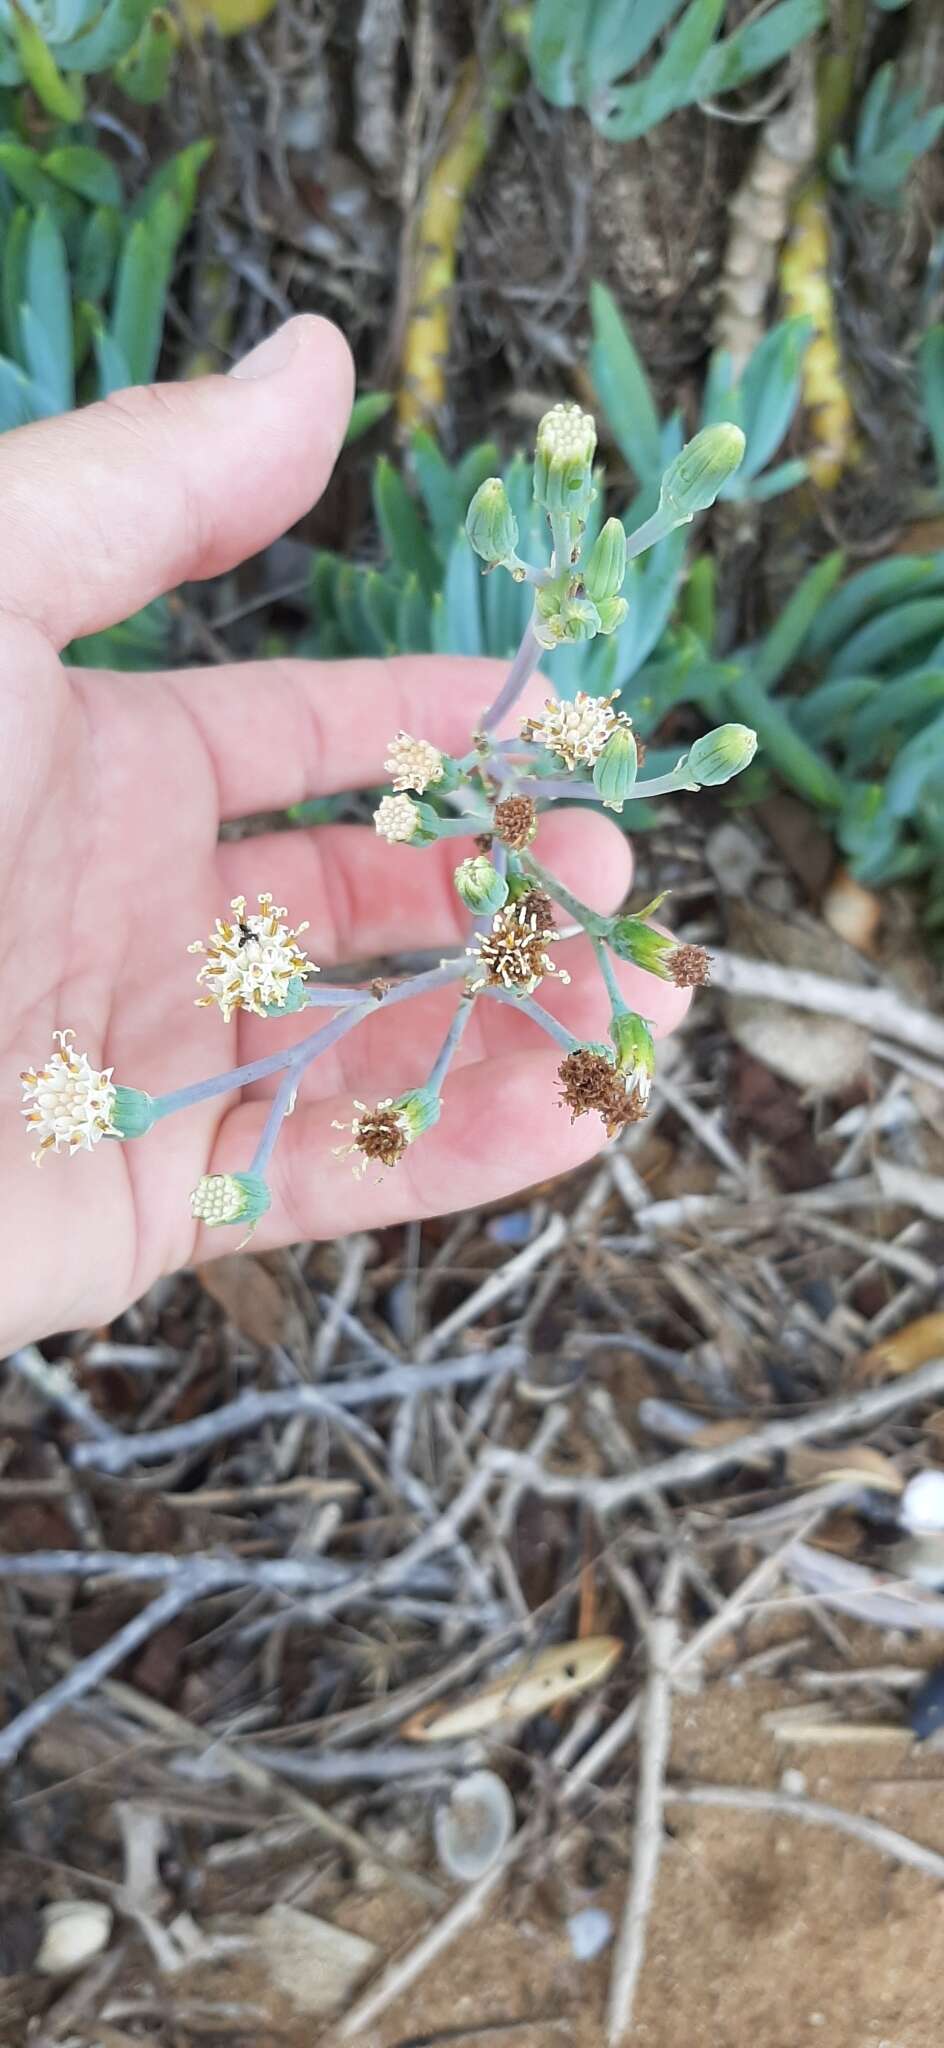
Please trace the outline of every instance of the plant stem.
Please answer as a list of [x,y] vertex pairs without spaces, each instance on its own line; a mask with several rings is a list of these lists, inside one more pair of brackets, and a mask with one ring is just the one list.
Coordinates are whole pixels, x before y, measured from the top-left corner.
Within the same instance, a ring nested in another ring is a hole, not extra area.
[[513,707],[539,663],[543,651],[535,638],[529,621],[503,686],[483,717],[481,730],[488,735],[502,720]]
[[511,990],[494,987],[489,987],[481,992],[487,996],[501,1002],[527,1017],[567,1052],[573,1051],[580,1043],[578,1038],[531,997],[518,995]]
[[[519,793],[540,797],[562,798],[602,802],[601,796],[592,781],[562,777],[525,777],[518,783]],[[674,769],[667,775],[636,782],[625,794],[623,802],[659,796],[681,790],[691,792],[700,787],[688,775]]]
[[300,1076],[297,1064],[293,1062],[286,1070],[271,1103],[259,1141],[248,1170],[250,1174],[263,1177],[285,1117],[290,1112]]
[[690,522],[690,517],[680,516],[660,507],[652,516],[627,539],[627,561],[632,560],[672,533],[679,525]]
[[628,1012],[628,1006],[625,1002],[618,985],[611,957],[604,940],[592,936],[591,941],[610,1000],[614,1017]]
[[572,894],[556,877],[552,875],[530,854],[522,853],[521,858],[522,869],[557,903],[592,937],[604,937],[608,921],[593,911]]
[[448,1031],[428,1077],[427,1086],[438,1094],[455,1053],[470,1020],[475,998],[467,997],[461,999]]

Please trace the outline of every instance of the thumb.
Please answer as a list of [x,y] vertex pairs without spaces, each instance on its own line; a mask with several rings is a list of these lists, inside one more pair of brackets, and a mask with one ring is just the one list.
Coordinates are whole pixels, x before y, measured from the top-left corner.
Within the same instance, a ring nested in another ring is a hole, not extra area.
[[353,394],[353,368],[346,342],[331,322],[301,315],[280,328],[229,373],[188,383],[131,388],[80,411],[0,435],[0,499],[4,507],[4,545],[0,562],[0,607],[31,619],[60,649],[70,639],[111,625],[179,583],[221,573],[267,544],[307,511],[325,486],[343,439]]

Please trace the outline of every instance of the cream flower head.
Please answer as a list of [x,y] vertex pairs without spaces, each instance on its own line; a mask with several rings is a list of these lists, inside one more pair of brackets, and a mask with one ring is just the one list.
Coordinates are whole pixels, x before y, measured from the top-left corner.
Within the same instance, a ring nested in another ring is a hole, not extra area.
[[206,945],[196,940],[187,949],[207,956],[196,978],[207,990],[195,1000],[198,1006],[219,1005],[226,1023],[236,1011],[243,1010],[265,1017],[275,1010],[300,1007],[291,999],[305,976],[318,971],[296,942],[308,926],[307,920],[294,929],[285,925],[286,909],[275,905],[269,892],[258,895],[258,913],[247,914],[246,897],[239,896],[231,901],[234,920],[219,920]]
[[489,987],[505,989],[520,995],[530,994],[545,976],[551,975],[568,984],[570,977],[566,970],[556,967],[547,950],[548,945],[559,942],[559,935],[554,928],[550,900],[536,890],[501,908],[494,917],[489,930],[479,936],[468,952],[477,961],[481,971],[469,986],[474,991]]
[[614,711],[612,707],[616,693],[606,697],[596,697],[579,690],[571,701],[547,699],[542,717],[529,717],[522,722],[521,735],[524,740],[538,742],[560,758],[568,769],[573,770],[579,765],[594,766],[612,734],[630,722],[625,716]]
[[76,1052],[70,1042],[75,1033],[67,1030],[54,1033],[58,1048],[41,1070],[28,1069],[20,1075],[25,1099],[22,1112],[37,1144],[32,1156],[38,1165],[48,1151],[91,1149],[104,1137],[122,1135],[112,1121],[118,1093],[111,1080],[113,1069],[94,1070],[86,1054]]
[[389,754],[383,765],[391,778],[396,792],[414,791],[421,796],[430,785],[441,781],[443,774],[443,758],[441,752],[431,744],[423,740],[417,740],[401,729],[389,743]]
[[384,796],[374,814],[374,823],[377,833],[391,844],[411,842],[420,821],[420,813],[417,806],[408,795],[402,793],[391,796]]

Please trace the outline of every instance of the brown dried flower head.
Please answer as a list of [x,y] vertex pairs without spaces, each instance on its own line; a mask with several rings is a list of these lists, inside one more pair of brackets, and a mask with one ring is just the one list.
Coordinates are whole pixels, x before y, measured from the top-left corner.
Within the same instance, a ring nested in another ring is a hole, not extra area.
[[709,979],[711,961],[707,951],[699,945],[683,944],[676,947],[669,960],[671,977],[676,986],[683,989],[692,988],[704,985]]
[[613,1137],[627,1125],[640,1121],[646,1115],[646,1102],[636,1085],[627,1086],[627,1077],[617,1066],[613,1054],[605,1047],[579,1046],[565,1057],[558,1070],[562,1102],[570,1108],[572,1122],[582,1115],[595,1112],[602,1118],[608,1137]]
[[376,1161],[387,1169],[396,1166],[409,1145],[412,1136],[407,1119],[398,1105],[391,1097],[371,1107],[355,1100],[356,1113],[349,1126],[335,1121],[334,1128],[351,1131],[351,1144],[335,1148],[341,1157],[355,1152],[360,1155],[355,1165],[355,1174],[363,1177],[369,1162]]
[[522,851],[531,844],[537,832],[538,818],[536,806],[532,798],[524,795],[513,795],[502,800],[495,806],[494,815],[495,832],[504,845],[515,851]]
[[566,983],[571,979],[567,971],[555,967],[546,947],[558,941],[559,935],[554,928],[551,902],[542,892],[535,890],[505,906],[495,914],[488,931],[480,935],[468,952],[478,962],[481,972],[470,985],[473,991],[488,987],[504,988],[520,994],[530,994],[546,975],[553,975]]

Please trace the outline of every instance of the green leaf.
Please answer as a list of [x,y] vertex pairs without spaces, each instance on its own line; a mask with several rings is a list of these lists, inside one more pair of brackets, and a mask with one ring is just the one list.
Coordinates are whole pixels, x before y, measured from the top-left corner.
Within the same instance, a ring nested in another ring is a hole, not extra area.
[[64,242],[50,211],[40,208],[27,241],[25,280],[26,302],[20,312],[20,327],[27,366],[34,380],[49,401],[49,412],[67,411],[75,403],[71,290]]
[[906,821],[910,818],[916,804],[926,785],[938,786],[944,771],[944,714],[941,714],[904,745],[894,761],[885,786],[885,801],[890,817]]
[[798,403],[803,358],[813,332],[813,323],[805,316],[796,316],[775,325],[752,353],[737,388],[738,406],[733,416],[746,435],[747,449],[739,476],[746,483],[754,479],[764,469],[783,439]]
[[161,214],[161,202],[169,197],[174,203],[176,225],[173,231],[175,240],[182,234],[191,217],[196,199],[200,173],[215,149],[214,139],[204,138],[188,146],[174,155],[152,175],[140,192],[131,210],[130,218],[132,223]]
[[128,363],[119,344],[109,332],[99,316],[93,323],[92,335],[99,376],[99,396],[103,398],[116,391],[129,388],[135,381]]
[[451,549],[446,566],[442,606],[434,625],[434,642],[438,652],[478,656],[485,652],[482,623],[480,564],[464,534],[459,533]]
[[410,447],[412,471],[433,531],[436,548],[445,562],[458,532],[463,528],[467,504],[463,501],[456,471],[449,465],[433,436],[425,430],[418,430],[412,437]]
[[691,84],[689,100],[707,99],[734,89],[779,62],[803,39],[816,33],[827,19],[827,0],[780,0],[778,4],[757,18],[748,21],[706,53]]
[[599,282],[592,283],[590,297],[593,338],[590,354],[590,374],[612,435],[640,484],[657,484],[663,469],[660,421],[646,372],[611,292]]
[[75,296],[94,305],[101,304],[111,284],[118,252],[121,231],[119,212],[109,207],[96,207],[87,217],[83,227],[74,269]]
[[22,345],[20,330],[20,309],[26,295],[26,259],[32,219],[28,206],[20,206],[14,212],[4,239],[2,255],[2,309],[3,337],[7,353],[15,359],[20,356]]
[[499,473],[501,462],[500,452],[495,442],[483,442],[474,445],[459,462],[456,468],[456,475],[462,509],[461,517],[463,521],[468,504],[481,483],[490,476]]
[[748,480],[739,494],[735,488],[738,482],[739,472],[719,494],[721,498],[734,499],[739,495],[755,503],[763,503],[796,488],[806,480],[809,474],[809,464],[802,458],[787,459],[759,476]]
[[867,766],[883,740],[900,738],[902,730],[918,720],[923,726],[944,702],[944,670],[929,667],[881,684],[872,700],[860,710],[851,729],[848,759],[850,768],[855,772]]
[[729,689],[731,705],[739,718],[757,732],[760,747],[764,750],[768,766],[772,766],[780,777],[810,801],[828,810],[837,810],[843,801],[844,785],[827,760],[805,741],[794,725],[788,711],[756,685],[748,669],[740,673]]
[[13,29],[17,55],[27,82],[31,85],[42,106],[57,119],[68,122],[81,120],[84,106],[84,93],[80,84],[67,85],[39,26],[13,1]]
[[90,74],[110,69],[134,42],[154,4],[154,0],[109,0],[90,28],[58,48],[59,62],[64,71]]
[[397,631],[398,587],[390,576],[373,569],[366,572],[361,589],[361,607],[366,621],[375,639],[378,652],[386,656],[398,652]]
[[36,406],[36,396],[31,380],[18,364],[0,356],[0,433],[27,423],[39,416]]
[[726,0],[691,0],[682,18],[672,33],[661,56],[644,79],[613,93],[609,108],[600,115],[598,126],[612,140],[628,140],[643,134],[680,106],[694,99],[693,81],[712,42],[725,12]]
[[432,652],[430,607],[415,576],[411,575],[406,578],[399,595],[397,610],[396,639],[398,648],[404,652]]
[[116,81],[129,98],[142,105],[153,105],[161,100],[166,92],[179,39],[179,32],[173,18],[164,9],[155,9],[149,16],[137,39],[116,63],[114,73]]
[[899,605],[869,621],[847,639],[830,664],[830,675],[870,671],[893,659],[897,660],[944,630],[944,597],[918,598]]
[[852,717],[861,707],[867,705],[884,687],[877,678],[865,676],[847,676],[819,685],[815,689],[793,701],[792,712],[798,728],[809,741],[816,745],[838,738],[849,725]]
[[615,81],[626,76],[653,45],[657,37],[680,10],[683,0],[603,0],[595,7],[586,42],[587,97],[592,100]]
[[124,196],[120,176],[114,164],[100,151],[83,145],[69,144],[50,151],[41,160],[41,168],[58,183],[98,207],[121,208]]
[[944,585],[944,556],[896,556],[874,564],[850,579],[827,602],[811,628],[803,653],[812,658],[826,656],[843,643],[874,613],[901,602],[919,590],[926,596]]
[[436,555],[414,502],[394,467],[386,457],[381,457],[376,466],[373,481],[373,494],[376,517],[389,554],[405,571],[415,573],[427,596],[432,597],[439,585],[440,573]]
[[583,96],[583,56],[594,0],[536,0],[532,17],[529,51],[531,68],[540,92],[554,105],[564,107],[574,106]]
[[393,402],[392,395],[384,392],[371,392],[355,397],[345,436],[345,446],[351,445],[369,432],[389,411]]
[[842,573],[845,559],[839,550],[825,557],[803,578],[752,657],[751,670],[755,683],[767,691],[778,682],[797,657],[813,621]]
[[0,170],[8,179],[17,195],[35,209],[45,204],[54,210],[61,196],[56,184],[43,170],[38,153],[15,139],[8,137],[0,140]]
[[176,236],[177,211],[173,198],[166,194],[159,199],[146,220],[138,220],[129,231],[119,256],[115,280],[110,327],[111,336],[129,367],[133,384],[147,384],[155,374],[160,350],[167,291],[170,280]]

